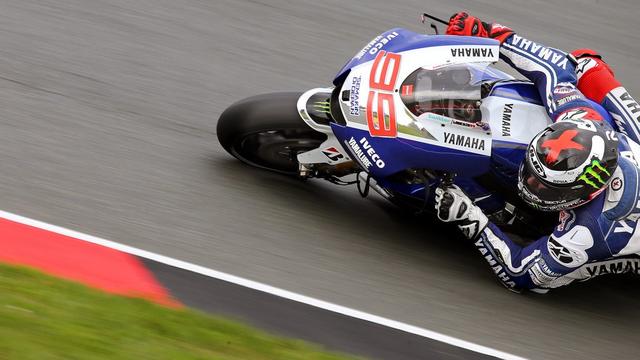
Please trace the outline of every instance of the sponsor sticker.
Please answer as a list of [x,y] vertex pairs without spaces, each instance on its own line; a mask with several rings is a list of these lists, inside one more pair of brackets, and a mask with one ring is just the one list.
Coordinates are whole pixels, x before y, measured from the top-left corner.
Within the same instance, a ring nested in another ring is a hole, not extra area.
[[355,140],[352,136],[348,142],[348,144],[363,166],[367,169],[371,167],[374,163],[380,169],[384,168],[386,164],[380,157],[372,146],[365,137],[361,138],[360,141]]
[[575,213],[571,210],[562,210],[559,214],[559,223],[557,227],[557,231],[563,231],[566,229],[570,228],[573,223],[575,219]]
[[599,275],[608,274],[613,274],[632,273],[640,276],[640,259],[635,259],[621,259],[606,263],[595,264],[587,265],[585,267],[590,277],[594,277]]
[[492,254],[489,250],[484,236],[481,235],[478,239],[474,244],[478,250],[482,255],[488,263],[500,281],[507,287],[512,289],[516,288],[516,284],[507,274],[502,263],[496,260]]
[[322,153],[329,159],[333,161],[337,161],[344,158],[344,157],[335,147],[331,147],[326,149],[322,150]]
[[505,104],[503,108],[502,120],[502,124],[501,128],[502,132],[501,134],[506,137],[511,135],[511,119],[513,111],[513,108],[514,104]]
[[529,160],[536,174],[543,178],[546,178],[546,175],[544,169],[538,160],[536,153],[536,152],[533,146],[529,146]]
[[640,104],[637,103],[634,98],[631,97],[628,93],[629,92],[624,92],[620,97],[623,103],[633,115],[634,116],[636,116],[635,120],[640,121]]
[[469,136],[444,132],[444,142],[450,144],[477,150],[485,150],[485,140]]
[[376,53],[380,50],[388,43],[399,35],[397,32],[394,31],[384,36],[380,35],[376,37],[367,44],[355,57],[357,60],[361,59],[364,55],[368,53],[372,55],[376,55]]
[[361,138],[360,143],[368,156],[371,160],[377,167],[381,169],[385,167],[385,163],[384,162],[376,152],[375,150],[365,137]]
[[547,242],[547,245],[550,255],[556,260],[560,263],[566,265],[571,264],[574,260],[570,251],[561,244],[555,239],[551,236]]
[[611,188],[615,191],[617,191],[621,189],[623,184],[622,179],[619,177],[615,177],[611,182]]
[[550,48],[547,48],[534,42],[520,36],[515,33],[512,37],[510,46],[518,47],[535,55],[541,59],[550,62],[556,66],[565,70],[569,59],[565,54]]
[[361,76],[353,77],[350,92],[350,99],[349,97],[350,105],[350,114],[354,116],[360,116],[360,102],[359,104],[360,94]]
[[494,57],[494,53],[492,47],[483,48],[473,47],[475,48],[465,47],[463,48],[450,48],[452,58],[453,57],[477,57],[475,58],[482,57]]

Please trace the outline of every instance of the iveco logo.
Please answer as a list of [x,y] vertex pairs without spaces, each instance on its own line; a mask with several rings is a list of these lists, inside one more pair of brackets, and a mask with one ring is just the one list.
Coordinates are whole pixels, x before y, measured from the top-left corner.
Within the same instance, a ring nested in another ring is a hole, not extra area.
[[367,53],[374,55],[381,49],[390,41],[400,34],[394,31],[384,36],[379,35],[366,45],[355,57],[356,59],[360,59]]
[[[358,143],[352,136],[348,143],[351,148],[353,152],[367,169],[373,164],[374,164],[381,169],[385,167],[385,163],[376,152],[375,150],[367,140],[364,136]],[[360,147],[360,143],[364,149],[364,150]]]

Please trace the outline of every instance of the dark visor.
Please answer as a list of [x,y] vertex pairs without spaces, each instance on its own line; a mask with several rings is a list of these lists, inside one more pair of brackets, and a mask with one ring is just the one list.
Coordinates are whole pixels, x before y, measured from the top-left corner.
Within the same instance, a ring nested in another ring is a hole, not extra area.
[[598,190],[582,184],[570,186],[552,185],[544,182],[531,172],[528,166],[523,164],[520,169],[521,174],[520,175],[521,183],[528,193],[539,199],[542,204],[549,205],[556,205],[571,202],[577,199],[588,199],[590,194]]

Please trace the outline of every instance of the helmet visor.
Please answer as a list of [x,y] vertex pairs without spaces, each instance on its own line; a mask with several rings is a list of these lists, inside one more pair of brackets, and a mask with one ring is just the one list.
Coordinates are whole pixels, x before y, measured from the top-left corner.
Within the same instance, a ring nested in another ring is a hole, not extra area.
[[521,196],[528,203],[538,209],[550,211],[557,211],[572,208],[590,200],[590,195],[598,190],[583,184],[568,186],[563,186],[548,184],[543,181],[529,169],[529,167],[523,163],[520,168],[519,178],[520,178],[519,184]]

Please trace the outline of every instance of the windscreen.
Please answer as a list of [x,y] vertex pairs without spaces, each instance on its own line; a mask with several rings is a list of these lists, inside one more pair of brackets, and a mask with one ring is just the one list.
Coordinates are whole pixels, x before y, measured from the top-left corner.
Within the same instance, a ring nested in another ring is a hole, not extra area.
[[432,69],[421,68],[415,71],[406,78],[401,87],[401,98],[406,107],[416,116],[429,112],[469,122],[477,122],[481,120],[480,106],[482,75],[489,64],[458,64]]

